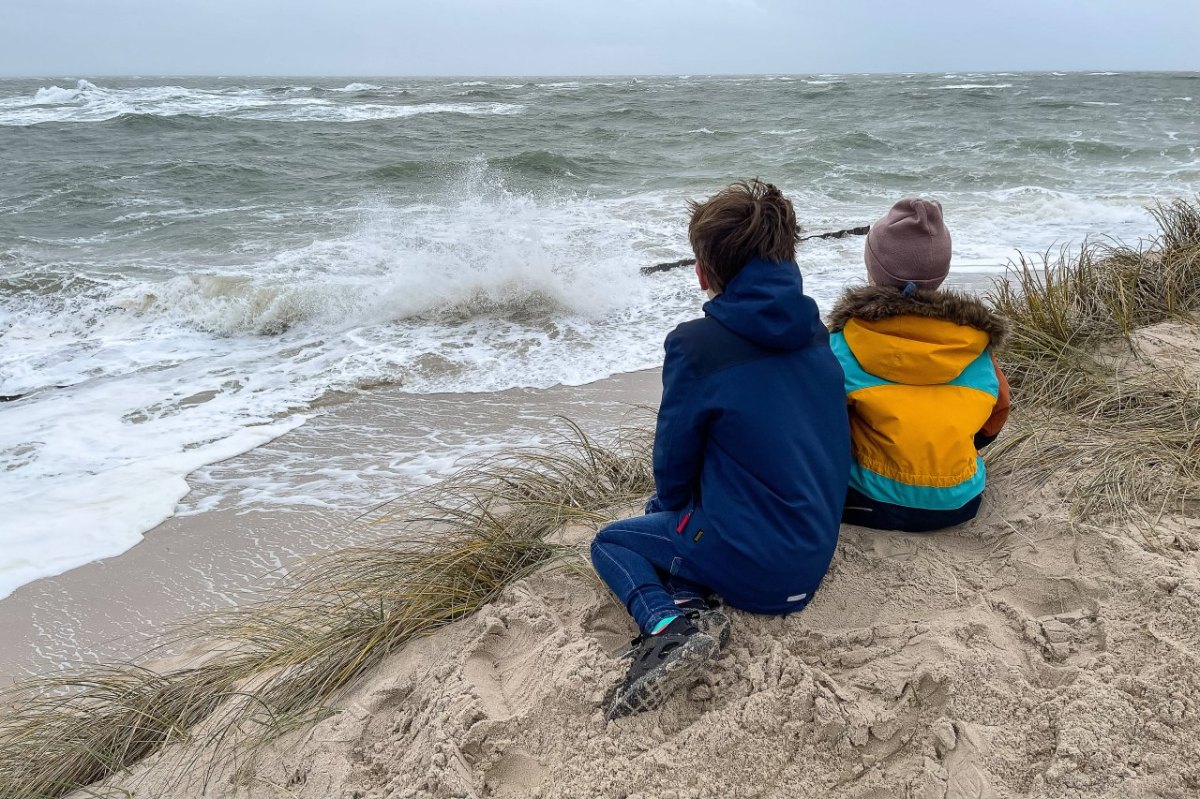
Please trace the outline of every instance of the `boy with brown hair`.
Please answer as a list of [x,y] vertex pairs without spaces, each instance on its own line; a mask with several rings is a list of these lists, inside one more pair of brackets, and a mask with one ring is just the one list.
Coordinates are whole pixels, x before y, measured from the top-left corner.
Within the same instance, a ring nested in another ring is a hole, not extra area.
[[792,205],[775,186],[756,180],[731,185],[703,203],[693,203],[689,231],[700,289],[709,295],[702,318],[681,324],[666,338],[662,398],[657,420],[653,457],[656,490],[643,516],[616,522],[602,529],[591,546],[595,569],[635,619],[641,631],[632,652],[632,664],[609,712],[610,719],[657,707],[711,658],[728,639],[728,619],[706,599],[716,593],[730,606],[763,614],[784,614],[803,610],[817,589],[833,556],[848,479],[850,444],[842,375],[814,301],[806,295],[794,257],[799,233]]

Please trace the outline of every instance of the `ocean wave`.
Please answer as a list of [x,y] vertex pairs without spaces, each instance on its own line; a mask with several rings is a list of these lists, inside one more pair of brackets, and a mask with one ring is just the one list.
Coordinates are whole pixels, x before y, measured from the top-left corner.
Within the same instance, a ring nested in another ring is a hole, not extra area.
[[390,163],[370,170],[364,173],[368,179],[384,183],[403,182],[426,179],[443,174],[451,165],[443,162],[424,160],[404,160]]
[[347,85],[339,89],[335,89],[332,91],[349,92],[369,92],[382,90],[383,86],[367,83],[355,82]]
[[868,133],[861,131],[853,131],[834,136],[829,140],[836,150],[876,152],[880,153],[895,150],[895,146]]
[[1035,98],[1030,102],[1037,107],[1048,109],[1067,109],[1076,107],[1077,103],[1072,100],[1046,96],[1048,97],[1041,97]]
[[1077,138],[1061,139],[1032,137],[1034,138],[1002,139],[997,141],[995,145],[1016,149],[1023,152],[1060,157],[1070,157],[1089,156],[1107,159],[1122,159],[1139,152],[1136,148],[1111,142]]
[[[640,248],[653,229],[658,199],[537,196],[516,192],[503,181],[504,171],[482,160],[440,187],[437,204],[358,207],[351,230],[228,266],[198,264],[189,245],[176,252],[158,248],[152,264],[123,263],[114,271],[101,254],[77,253],[76,258],[98,257],[110,280],[81,284],[67,297],[66,275],[0,286],[0,393],[35,393],[4,408],[6,425],[0,426],[0,493],[5,511],[24,536],[0,563],[0,595],[31,579],[124,551],[172,511],[188,489],[187,473],[257,445],[302,422],[308,404],[332,391],[399,383],[409,392],[480,391],[592,381],[616,372],[648,367],[660,358],[660,338],[699,304],[673,300],[672,278],[651,282],[637,274]],[[64,517],[62,509],[81,492],[95,500]],[[154,204],[131,208],[131,213],[168,213]],[[73,262],[69,272],[87,272],[87,263]]]
[[490,102],[486,103],[429,103],[413,105],[366,104],[313,106],[303,106],[292,109],[272,109],[257,111],[244,111],[229,116],[238,119],[278,122],[355,122],[389,120],[430,114],[495,115],[501,116],[519,114],[527,107],[521,104]]
[[[151,211],[130,212],[119,216],[112,220],[113,225],[134,221],[159,220],[197,219],[228,214],[259,210],[262,206],[238,206],[227,208],[184,208],[158,209]],[[250,174],[261,175],[261,171],[255,170]]]
[[968,83],[966,84],[952,84],[933,87],[931,88],[938,89],[963,90],[994,89],[1000,89],[1011,88],[1012,84],[1005,83],[999,84],[982,84]]
[[75,89],[66,89],[56,85],[37,89],[33,99],[33,104],[63,104],[73,102],[78,99],[81,93],[85,91],[98,91],[98,87],[85,80],[80,80]]
[[[161,130],[184,129],[194,126],[203,126],[208,124],[217,117],[213,115],[182,113],[167,115],[156,113],[142,113],[124,112],[102,119],[93,121],[98,124],[107,124],[122,128],[127,128],[133,130]],[[4,119],[0,116],[0,125]]]
[[542,269],[474,269],[451,276],[432,264],[400,264],[382,275],[339,275],[321,279],[314,275],[302,283],[287,279],[228,274],[188,275],[118,293],[109,299],[110,307],[139,317],[163,319],[184,327],[222,337],[249,335],[277,336],[303,326],[311,332],[344,330],[355,327],[393,323],[454,325],[485,317],[529,324],[548,322],[562,315],[586,310],[585,298],[575,295],[565,275]]
[[[41,88],[32,96],[0,99],[0,126],[24,126],[49,122],[92,123],[121,119],[130,124],[139,124],[151,118],[212,117],[258,121],[293,122],[386,120],[433,113],[453,113],[473,115],[500,115],[521,113],[526,106],[512,103],[438,103],[418,104],[358,103],[315,96],[282,95],[270,88],[196,89],[174,86],[106,88],[81,79],[73,90],[55,86]],[[360,94],[369,90],[360,88],[352,93]],[[368,86],[372,84],[348,84],[352,86]]]
[[[499,175],[518,178],[592,178],[620,171],[628,166],[626,162],[600,155],[573,157],[545,150],[530,150],[512,155],[482,160],[486,167]],[[395,162],[369,170],[365,174],[369,179],[386,183],[428,180],[432,178],[455,178],[478,167],[477,161],[404,160]]]
[[625,162],[609,156],[600,155],[582,156],[569,156],[545,150],[530,150],[512,156],[491,159],[487,162],[490,167],[501,171],[505,174],[523,177],[557,177],[594,178],[620,171],[629,165]]
[[[591,317],[636,302],[647,288],[631,263],[611,260],[611,238],[625,223],[596,216],[599,209],[571,204],[560,207],[478,183],[480,173],[492,181],[509,172],[558,174],[568,168],[584,170],[588,165],[546,151],[530,151],[514,157],[467,166],[467,175],[445,183],[474,186],[475,195],[463,197],[457,211],[429,207],[416,216],[380,207],[372,222],[346,236],[320,240],[241,268],[204,273],[191,269],[170,279],[136,282],[98,296],[93,315],[123,314],[147,324],[164,323],[221,337],[277,336],[300,328],[315,333],[378,325],[449,325],[483,317],[537,325],[567,316]],[[561,239],[548,232],[561,225],[565,232]]]
[[484,89],[476,88],[457,93],[456,97],[470,98],[476,100],[504,100],[510,96],[503,91],[497,88],[488,88]]
[[106,283],[76,272],[58,273],[52,271],[37,270],[26,272],[17,272],[0,278],[0,297],[15,298],[25,296],[30,296],[60,299],[96,291],[106,287]]

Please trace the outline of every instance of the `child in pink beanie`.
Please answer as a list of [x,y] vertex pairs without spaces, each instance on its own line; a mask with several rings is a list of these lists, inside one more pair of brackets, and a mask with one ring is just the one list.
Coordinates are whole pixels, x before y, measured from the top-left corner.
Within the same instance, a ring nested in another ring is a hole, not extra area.
[[979,450],[994,441],[1009,414],[1009,385],[993,354],[1007,337],[1007,323],[977,297],[939,288],[950,270],[952,249],[940,202],[907,198],[896,203],[869,231],[864,259],[870,285],[846,290],[831,314],[831,346],[843,369],[850,419],[853,459],[843,522],[872,528],[924,532],[962,523],[977,515],[987,475]]

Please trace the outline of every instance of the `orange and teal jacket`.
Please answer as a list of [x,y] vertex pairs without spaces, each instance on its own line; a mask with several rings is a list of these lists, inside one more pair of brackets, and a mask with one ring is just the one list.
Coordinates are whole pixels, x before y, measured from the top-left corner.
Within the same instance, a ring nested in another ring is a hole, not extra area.
[[993,440],[1007,418],[1010,400],[1008,383],[992,352],[1007,337],[1007,323],[976,298],[947,290],[922,290],[906,295],[896,288],[870,286],[847,290],[830,314],[831,345],[843,369],[850,420],[853,456],[849,485],[875,500],[911,508],[951,510],[960,508],[984,491],[986,471],[978,450]]

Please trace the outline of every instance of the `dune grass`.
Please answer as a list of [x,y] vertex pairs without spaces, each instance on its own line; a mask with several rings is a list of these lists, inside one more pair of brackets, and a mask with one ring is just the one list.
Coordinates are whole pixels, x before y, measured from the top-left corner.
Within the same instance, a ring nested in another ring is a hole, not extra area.
[[387,527],[388,537],[370,546],[353,547],[311,562],[265,600],[210,615],[177,628],[164,640],[164,648],[203,652],[190,664],[160,671],[141,665],[87,666],[22,682],[0,693],[0,799],[51,799],[92,784],[126,769],[174,742],[201,743],[210,775],[225,763],[319,716],[328,698],[408,641],[471,614],[510,583],[563,555],[566,550],[547,538],[568,522],[595,524],[608,518],[604,511],[642,499],[653,490],[645,433],[623,430],[601,444],[571,424],[569,434],[555,446],[511,452],[463,470],[441,484],[374,512],[363,522]]
[[1180,200],[1151,210],[1160,230],[1155,238],[1133,247],[1111,242],[1089,242],[1075,252],[1046,253],[1039,259],[1020,258],[1007,280],[996,282],[990,301],[1011,322],[1012,336],[1000,362],[1011,380],[1019,410],[1003,442],[989,456],[989,464],[1035,481],[1066,472],[1074,475],[1076,517],[1113,516],[1151,524],[1166,510],[1181,510],[1200,493],[1200,447],[1196,438],[1200,427],[1200,370],[1185,363],[1154,363],[1141,350],[1138,331],[1164,321],[1195,325],[1200,308],[1200,203]]

